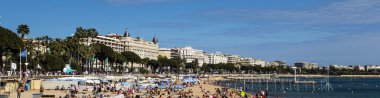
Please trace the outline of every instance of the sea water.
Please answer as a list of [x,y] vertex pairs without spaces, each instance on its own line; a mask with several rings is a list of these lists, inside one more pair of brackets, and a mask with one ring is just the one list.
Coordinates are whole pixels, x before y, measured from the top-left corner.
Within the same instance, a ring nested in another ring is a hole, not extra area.
[[[293,84],[289,82],[280,82],[280,80],[288,80],[293,78],[281,78],[274,80],[273,79],[269,80],[264,79],[260,80],[245,80],[245,90],[250,93],[253,94],[261,90],[268,89],[269,98],[278,98],[276,97],[283,98],[380,98],[380,78],[360,78],[338,77],[329,77],[329,83],[331,88],[327,91],[328,86],[327,85],[326,78],[298,78],[298,80],[312,81],[316,81],[318,83],[313,85],[309,84]],[[244,80],[237,81],[221,81],[222,86],[233,88],[244,88],[243,83],[244,85]]]

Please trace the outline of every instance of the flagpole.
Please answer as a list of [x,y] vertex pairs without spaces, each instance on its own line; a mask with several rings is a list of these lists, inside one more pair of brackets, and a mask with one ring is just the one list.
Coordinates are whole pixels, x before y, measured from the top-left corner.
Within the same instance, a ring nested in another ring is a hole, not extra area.
[[19,65],[20,63],[19,67],[20,71],[19,69],[20,73],[19,71],[20,77],[20,82],[22,78],[22,70],[21,66],[22,62],[21,53],[21,47],[20,49],[20,53],[19,57],[20,55],[20,60]]
[[27,59],[28,55],[27,57],[28,53],[28,50],[26,48],[26,63],[25,64],[26,70],[25,70],[27,74],[28,68],[27,70],[28,63],[27,65],[28,61],[28,57]]

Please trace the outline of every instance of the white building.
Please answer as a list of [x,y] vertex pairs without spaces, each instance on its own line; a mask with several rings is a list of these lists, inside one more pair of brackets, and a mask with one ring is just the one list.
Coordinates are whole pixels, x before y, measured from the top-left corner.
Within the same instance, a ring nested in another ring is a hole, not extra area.
[[254,63],[255,67],[256,66],[266,67],[267,66],[267,62],[263,60],[259,59],[254,59],[255,62]]
[[171,59],[172,55],[171,57],[171,49],[167,48],[160,48],[159,51],[159,55],[163,57],[165,57],[169,59]]
[[171,49],[171,54],[172,58],[178,58],[185,59],[186,61],[186,63],[190,63],[196,60],[198,61],[199,66],[202,66],[205,60],[205,55],[203,51],[204,50],[194,49],[191,47],[185,46],[187,47],[181,48],[175,48]]
[[253,66],[255,64],[255,60],[252,58],[241,58],[240,61],[241,65],[244,66]]
[[301,62],[297,62],[293,65],[296,67],[308,69],[313,69],[318,68],[318,64],[317,63],[313,63],[300,61]]
[[354,70],[359,71],[365,71],[365,67],[361,65],[358,65],[354,67]]
[[216,64],[223,63],[227,63],[228,59],[225,55],[220,52],[215,52],[217,53],[211,53],[207,54],[206,61],[205,59],[206,62],[204,63],[211,64]]
[[112,34],[110,33],[104,36],[98,36],[94,38],[92,38],[84,39],[88,41],[86,42],[82,42],[85,44],[100,43],[110,47],[115,51],[120,53],[121,52],[127,51],[131,51],[135,53],[141,57],[142,58],[146,58],[153,59],[157,60],[158,54],[158,49],[159,51],[158,45],[158,41],[156,35],[153,39],[153,41],[146,41],[139,37],[134,38],[130,36],[129,32],[127,31],[125,31],[124,36],[117,34]]
[[338,65],[330,65],[330,67],[338,70],[346,69],[347,70],[352,70],[355,68],[352,66]]
[[375,70],[380,70],[380,66],[378,65],[366,65],[364,66],[366,71]]
[[236,64],[240,62],[240,56],[238,55],[227,55],[227,63]]

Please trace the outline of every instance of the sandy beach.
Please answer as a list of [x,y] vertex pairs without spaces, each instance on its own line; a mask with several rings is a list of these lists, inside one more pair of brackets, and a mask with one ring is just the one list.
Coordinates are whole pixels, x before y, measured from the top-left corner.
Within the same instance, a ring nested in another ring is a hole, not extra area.
[[[193,85],[192,87],[188,87],[180,90],[169,95],[171,95],[175,98],[179,97],[181,92],[184,93],[185,93],[195,98],[199,97],[200,98],[204,97],[203,95],[207,94],[208,95],[212,95],[216,94],[216,90],[217,88],[222,89],[222,87],[215,85],[213,85],[215,81],[223,79],[222,77],[211,77],[207,78],[199,78],[200,84]],[[57,98],[63,97],[70,94],[68,90],[44,90],[43,94],[46,95],[53,95]],[[33,94],[38,94],[40,93],[39,90],[32,90],[28,91],[25,91],[21,93],[21,98],[32,98],[33,96]],[[76,95],[77,98],[82,98],[83,95],[87,97],[94,97],[93,92],[91,91],[79,91]],[[140,91],[142,92],[138,92],[133,95],[139,95],[144,98],[146,98],[149,96],[145,96],[146,91],[144,90]],[[115,92],[101,92],[101,94],[105,94],[110,95],[110,97],[116,96],[118,94]],[[14,92],[13,92],[9,94],[9,98],[16,98],[17,94],[15,90]],[[167,98],[168,96],[168,94],[162,94],[162,98]],[[235,98],[239,98],[238,94],[234,93]],[[157,94],[155,97],[156,98],[160,98]],[[234,89],[230,89],[231,92]]]

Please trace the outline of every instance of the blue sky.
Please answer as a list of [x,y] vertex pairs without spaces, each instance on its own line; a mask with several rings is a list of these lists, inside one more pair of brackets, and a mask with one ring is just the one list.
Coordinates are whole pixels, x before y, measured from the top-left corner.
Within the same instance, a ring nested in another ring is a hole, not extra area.
[[217,51],[230,54],[237,54],[246,57],[251,57],[260,58],[271,61],[274,60],[284,60],[289,63],[293,63],[297,61],[305,61],[316,62],[321,65],[338,64],[348,65],[353,64],[380,64],[380,1],[376,0],[60,0],[40,0],[36,1],[26,0],[13,0],[1,2],[0,7],[1,25],[15,31],[18,24],[29,24],[31,32],[29,37],[48,35],[55,38],[63,38],[70,35],[74,32],[76,27],[81,26],[87,28],[92,27],[97,29],[101,34],[114,33],[123,33],[127,27],[133,37],[140,36],[147,40],[151,40],[155,33],[159,36],[160,47],[168,48],[173,47],[191,46],[210,52],[215,52]]

